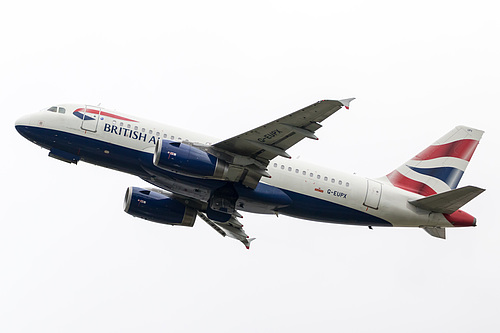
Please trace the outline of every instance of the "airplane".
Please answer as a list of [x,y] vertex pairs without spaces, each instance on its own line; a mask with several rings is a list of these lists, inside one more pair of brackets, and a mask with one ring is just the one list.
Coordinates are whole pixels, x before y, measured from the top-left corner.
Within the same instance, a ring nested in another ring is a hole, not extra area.
[[239,220],[242,212],[282,215],[313,221],[374,227],[420,227],[432,236],[446,239],[446,228],[476,226],[476,218],[459,209],[483,192],[482,188],[471,186],[456,188],[484,132],[467,126],[456,127],[422,151],[387,175],[373,179],[334,170],[291,158],[287,150],[305,138],[319,140],[315,132],[322,127],[320,123],[341,109],[348,109],[353,98],[341,100],[322,100],[271,122],[225,140],[116,112],[102,107],[82,104],[60,104],[22,117],[16,121],[15,128],[23,137],[49,151],[49,157],[69,163],[86,162],[135,175],[154,186],[150,188],[128,187],[124,198],[124,211],[130,215],[154,222],[170,225],[192,227],[198,217],[222,235],[239,240],[248,248],[254,239],[248,236]]

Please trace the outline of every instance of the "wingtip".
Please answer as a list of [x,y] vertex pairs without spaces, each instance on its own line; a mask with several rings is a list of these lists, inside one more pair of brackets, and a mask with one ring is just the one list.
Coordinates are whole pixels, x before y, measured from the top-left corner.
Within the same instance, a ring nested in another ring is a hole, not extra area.
[[350,98],[346,99],[340,100],[338,101],[347,109],[349,109],[350,102],[351,102],[356,98]]
[[257,238],[249,238],[245,239],[244,241],[242,241],[246,248],[249,249],[250,249],[250,243],[256,239]]

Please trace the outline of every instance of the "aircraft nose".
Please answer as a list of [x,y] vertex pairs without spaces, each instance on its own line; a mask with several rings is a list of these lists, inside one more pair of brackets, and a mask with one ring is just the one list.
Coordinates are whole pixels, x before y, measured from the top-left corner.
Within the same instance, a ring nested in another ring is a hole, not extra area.
[[28,136],[27,135],[28,127],[29,127],[31,118],[30,115],[25,115],[27,116],[23,116],[16,120],[15,125],[16,130],[24,137]]
[[30,123],[30,115],[25,115],[16,120],[15,124],[16,128],[19,126],[28,126]]

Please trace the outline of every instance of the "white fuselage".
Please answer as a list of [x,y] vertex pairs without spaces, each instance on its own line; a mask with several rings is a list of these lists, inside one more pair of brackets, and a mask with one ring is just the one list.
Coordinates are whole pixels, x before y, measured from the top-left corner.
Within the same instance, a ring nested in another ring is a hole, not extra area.
[[[268,169],[271,178],[262,178],[260,183],[281,189],[292,196],[294,208],[278,210],[273,212],[319,221],[366,225],[371,225],[370,219],[357,223],[360,214],[387,222],[387,226],[421,227],[428,226],[453,227],[442,214],[432,213],[415,207],[407,202],[423,197],[393,186],[383,178],[375,180],[318,166],[299,160],[277,157],[270,162]],[[164,124],[121,114],[102,108],[91,123],[86,121],[77,110],[85,108],[85,105],[69,105],[63,105],[65,113],[42,111],[19,119],[16,126],[22,135],[45,148],[66,151],[66,147],[76,147],[81,151],[72,151],[76,155],[82,154],[82,160],[134,174],[144,165],[148,155],[152,161],[156,142],[161,139],[210,145],[220,141],[215,138]],[[119,154],[141,153],[143,161],[141,165],[125,165],[128,161]],[[333,215],[337,207],[345,211],[340,219],[318,212],[325,205],[329,205]],[[247,208],[243,205],[238,209],[261,213],[274,213],[270,211]],[[158,185],[169,191],[175,191],[167,181]],[[356,212],[350,221],[341,221],[346,215],[350,217],[352,212]],[[198,194],[197,200],[206,200],[207,194]],[[203,179],[198,179],[194,182],[203,188]],[[91,149],[86,157],[83,153],[84,149]],[[20,128],[25,128],[26,134],[21,133]],[[189,196],[188,192],[180,194]],[[143,178],[144,174],[137,174]]]

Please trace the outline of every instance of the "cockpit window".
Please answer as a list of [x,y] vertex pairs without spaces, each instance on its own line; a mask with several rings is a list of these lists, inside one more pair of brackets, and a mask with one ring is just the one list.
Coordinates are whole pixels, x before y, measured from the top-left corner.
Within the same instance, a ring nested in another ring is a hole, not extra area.
[[65,108],[61,107],[54,106],[49,108],[48,107],[47,111],[63,114],[65,114],[66,110]]

